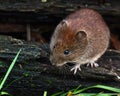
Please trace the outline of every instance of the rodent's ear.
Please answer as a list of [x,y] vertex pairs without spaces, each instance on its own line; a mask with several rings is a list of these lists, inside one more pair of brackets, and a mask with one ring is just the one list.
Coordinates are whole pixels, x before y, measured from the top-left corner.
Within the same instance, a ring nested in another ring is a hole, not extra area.
[[62,20],[61,23],[60,23],[63,28],[65,28],[69,25],[68,24],[67,20]]
[[76,39],[79,41],[86,39],[87,35],[85,31],[78,31],[76,34]]

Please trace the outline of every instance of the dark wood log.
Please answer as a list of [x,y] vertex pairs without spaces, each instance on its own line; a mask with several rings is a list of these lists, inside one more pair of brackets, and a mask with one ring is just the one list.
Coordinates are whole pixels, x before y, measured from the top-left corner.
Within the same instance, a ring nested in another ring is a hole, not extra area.
[[[55,1],[50,0],[46,0],[46,2],[42,2],[42,0],[17,0],[13,1],[9,0],[3,0],[5,1],[0,1],[0,10],[11,11],[29,12],[46,12],[44,11],[49,12],[45,14],[54,13],[65,13],[65,11],[68,12],[75,10],[79,8],[86,7],[88,7],[101,10],[105,12],[105,10],[108,10],[108,13],[109,11],[111,15],[111,11],[113,13],[120,14],[120,7],[119,5],[120,1],[106,0],[91,0],[93,1],[85,0],[80,0],[82,1],[74,0],[75,1],[71,0],[67,1],[67,0],[62,1],[60,0],[53,0]],[[60,9],[62,8],[63,10]],[[105,2],[102,2],[103,1]]]
[[[4,0],[0,1],[0,21],[2,25],[0,25],[0,33],[4,34],[5,35],[9,35],[13,36],[17,38],[26,40],[26,27],[28,23],[31,27],[31,34],[35,36],[35,37],[31,38],[31,40],[36,41],[40,41],[38,38],[43,36],[43,40],[44,38],[48,43],[50,39],[50,36],[54,30],[54,29],[59,22],[69,14],[76,10],[80,9],[81,8],[91,8],[97,10],[102,16],[103,14],[104,19],[107,23],[112,33],[118,32],[117,33],[118,36],[120,28],[119,26],[120,24],[120,8],[119,3],[120,1],[108,0],[91,0],[93,1],[85,0],[79,0],[81,1],[75,0],[63,0],[65,1],[57,0],[47,0],[47,2],[42,2],[42,0],[11,0]],[[22,34],[21,38],[18,38],[21,36],[18,36]],[[16,28],[12,28],[14,27],[15,24]],[[17,35],[17,37],[15,33],[19,34]],[[39,30],[34,30],[34,29],[38,29]],[[45,34],[49,34],[49,36],[47,35]],[[36,37],[35,35],[36,35],[38,36]],[[36,40],[35,40],[36,38],[38,39]],[[8,27],[9,25],[9,29]],[[36,32],[38,33],[35,33]],[[13,34],[10,34],[11,33]]]
[[[91,8],[97,10],[103,17],[110,29],[113,34],[117,32],[117,36],[119,34],[120,26],[119,28],[120,22],[120,7],[119,5],[120,1],[108,0],[91,0],[93,1],[85,0],[79,0],[81,1],[75,0],[63,0],[65,1],[57,0],[49,0],[46,2],[42,2],[42,0],[17,0],[13,1],[7,0],[3,0],[5,1],[0,1],[0,21],[2,25],[0,25],[0,33],[4,34],[5,35],[9,35],[13,36],[17,38],[26,40],[26,26],[29,24],[31,27],[31,33],[33,37],[33,39],[31,36],[31,40],[36,41],[41,41],[37,38],[41,37],[48,42],[49,42],[50,38],[50,36],[54,30],[57,24],[64,18],[69,14],[76,10],[80,9],[81,8]],[[21,36],[18,36],[22,34],[21,38],[18,38]],[[17,28],[12,28],[15,26]],[[34,29],[38,29],[39,30],[34,30]],[[17,37],[16,35],[15,33],[17,33]],[[48,34],[50,35],[45,35]],[[9,29],[8,27],[9,25]]]
[[[46,22],[50,24],[51,23],[56,23],[58,22],[67,15],[74,11],[79,9],[82,8],[91,8],[96,10],[102,14],[105,15],[120,16],[120,7],[119,5],[120,1],[108,0],[91,0],[93,1],[85,0],[79,0],[81,1],[75,0],[69,0],[60,1],[62,0],[57,0],[51,1],[53,0],[49,0],[46,2],[42,2],[42,0],[17,0],[13,1],[9,0],[3,0],[5,1],[0,1],[0,21],[3,22],[9,21],[10,22],[28,23],[32,22],[33,23],[40,22],[44,24]],[[106,2],[101,2],[101,1],[105,1]]]
[[[11,37],[1,36],[0,37],[0,59],[1,63],[0,70],[0,77],[3,77],[7,70],[11,62],[21,47],[22,50],[16,64],[15,65],[7,81],[6,85],[12,82],[13,82],[10,86],[5,89],[10,93],[15,96],[19,94],[19,96],[24,96],[28,95],[33,96],[42,96],[42,95],[45,90],[48,91],[48,96],[53,93],[61,91],[68,91],[69,89],[76,88],[80,83],[84,87],[97,84],[102,84],[120,88],[120,84],[119,86],[120,80],[120,53],[119,51],[109,50],[99,59],[97,63],[99,63],[100,66],[96,68],[87,67],[86,65],[81,66],[82,71],[78,71],[76,75],[72,74],[74,73],[69,71],[72,66],[70,66],[56,67],[51,65],[49,59],[49,46],[48,44],[44,45],[36,44],[38,43],[28,42],[22,41]],[[86,91],[89,92],[97,92],[94,90],[90,90],[92,91]]]

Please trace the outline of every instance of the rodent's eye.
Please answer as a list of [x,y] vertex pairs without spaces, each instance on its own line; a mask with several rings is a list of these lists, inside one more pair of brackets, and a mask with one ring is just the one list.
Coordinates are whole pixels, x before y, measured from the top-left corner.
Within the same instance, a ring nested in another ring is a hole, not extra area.
[[64,52],[65,55],[68,55],[70,53],[69,49],[66,49]]
[[53,49],[56,47],[54,44]]
[[57,42],[53,47],[53,49],[55,49],[57,44]]

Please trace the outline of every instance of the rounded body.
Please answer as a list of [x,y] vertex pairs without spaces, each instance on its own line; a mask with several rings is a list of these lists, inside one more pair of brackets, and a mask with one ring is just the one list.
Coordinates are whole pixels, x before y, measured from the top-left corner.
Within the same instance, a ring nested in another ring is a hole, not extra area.
[[75,12],[68,16],[63,20],[59,23],[55,30],[51,39],[50,46],[51,53],[50,55],[50,59],[53,65],[61,66],[65,64],[71,62],[69,63],[81,64],[79,65],[84,64],[92,62],[94,62],[100,58],[104,53],[108,47],[109,43],[110,35],[109,29],[103,19],[99,13],[91,9],[82,9]]

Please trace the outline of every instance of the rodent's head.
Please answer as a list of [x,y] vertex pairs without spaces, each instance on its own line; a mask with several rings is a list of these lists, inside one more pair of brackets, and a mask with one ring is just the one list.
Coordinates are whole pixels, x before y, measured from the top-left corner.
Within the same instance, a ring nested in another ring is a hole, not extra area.
[[71,26],[67,20],[63,20],[56,28],[54,33],[51,39],[50,48],[51,51],[50,56],[50,60],[52,64],[57,66],[61,66],[67,63],[77,63],[77,58],[78,58],[84,54],[84,51],[86,47],[88,42],[87,41],[87,35],[85,31],[81,30],[74,30],[75,28],[73,29],[72,27],[74,26]]

